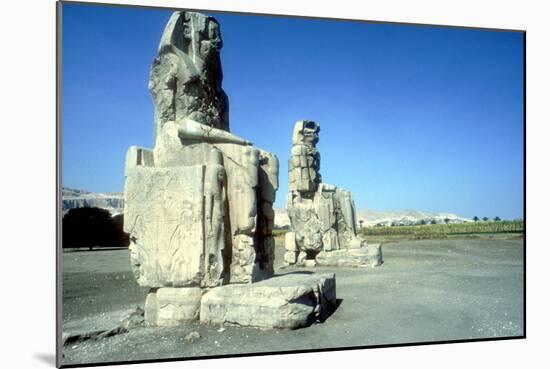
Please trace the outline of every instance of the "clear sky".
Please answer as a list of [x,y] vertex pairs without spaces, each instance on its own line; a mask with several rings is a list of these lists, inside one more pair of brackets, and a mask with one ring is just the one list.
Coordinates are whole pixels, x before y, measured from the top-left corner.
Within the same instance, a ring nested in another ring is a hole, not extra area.
[[[284,207],[287,190],[287,166],[294,122],[301,119],[313,120],[321,125],[320,143],[322,180],[352,191],[358,209],[388,210],[411,209],[435,212],[450,212],[465,216],[521,218],[523,213],[523,34],[515,32],[476,30],[421,26],[210,13],[220,21],[224,46],[221,54],[224,77],[223,86],[230,99],[230,126],[232,132],[277,155],[280,161],[280,186],[275,207]],[[154,109],[147,88],[149,69],[170,11],[153,9],[123,8],[65,4],[63,8],[62,69],[62,186],[98,192],[118,192],[123,190],[125,152],[130,145],[152,147]]]

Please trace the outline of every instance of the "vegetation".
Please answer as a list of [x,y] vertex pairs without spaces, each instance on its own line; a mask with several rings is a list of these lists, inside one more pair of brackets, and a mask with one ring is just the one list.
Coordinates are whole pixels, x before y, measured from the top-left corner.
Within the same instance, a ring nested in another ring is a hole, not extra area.
[[84,207],[70,210],[63,218],[62,223],[62,244],[63,248],[76,247],[87,247],[91,250],[94,247],[129,246],[129,241],[128,234],[123,232],[123,214],[112,217],[108,210],[92,207]]
[[393,227],[367,227],[359,229],[359,233],[366,236],[375,235],[408,235],[417,238],[427,238],[451,235],[460,235],[486,233],[520,233],[524,231],[524,221],[518,221],[478,222],[434,224],[407,226]]

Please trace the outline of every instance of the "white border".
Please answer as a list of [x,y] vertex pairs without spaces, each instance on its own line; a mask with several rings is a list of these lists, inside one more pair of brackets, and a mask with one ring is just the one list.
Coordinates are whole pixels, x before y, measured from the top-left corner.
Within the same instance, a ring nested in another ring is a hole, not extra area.
[[[548,361],[543,355],[549,326],[548,276],[545,272],[549,257],[546,227],[548,220],[548,142],[549,138],[548,97],[550,54],[547,12],[542,1],[426,1],[387,0],[370,3],[350,0],[329,1],[297,0],[232,1],[196,0],[165,1],[155,0],[120,0],[119,3],[312,16],[500,28],[527,29],[527,176],[528,281],[527,340],[521,340],[317,353],[132,365],[132,368],[209,368],[232,367],[246,369],[292,367],[351,368],[400,366],[430,368],[520,367],[532,360]],[[2,281],[4,286],[0,305],[4,323],[1,362],[3,367],[52,367],[55,344],[54,316],[55,276],[55,128],[55,4],[53,0],[21,1],[2,2],[2,82],[2,93],[3,165],[2,195],[9,205],[2,213]]]

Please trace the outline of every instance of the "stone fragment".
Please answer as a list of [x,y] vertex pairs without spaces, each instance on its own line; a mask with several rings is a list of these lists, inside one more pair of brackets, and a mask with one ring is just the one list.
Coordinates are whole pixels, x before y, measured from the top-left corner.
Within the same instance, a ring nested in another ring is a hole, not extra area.
[[283,328],[294,329],[304,327],[318,320],[322,321],[330,315],[336,305],[336,287],[334,273],[316,275],[290,274],[275,277],[249,285],[227,285],[213,289],[204,295],[201,304],[200,318],[201,322],[212,324],[229,324],[249,327],[268,328]]
[[156,291],[158,290],[155,288],[150,290],[146,297],[144,309],[144,315],[146,324],[150,326],[157,326],[158,309],[157,296]]
[[291,251],[287,251],[284,255],[284,262],[287,266],[288,265],[296,264],[297,260],[297,252]]

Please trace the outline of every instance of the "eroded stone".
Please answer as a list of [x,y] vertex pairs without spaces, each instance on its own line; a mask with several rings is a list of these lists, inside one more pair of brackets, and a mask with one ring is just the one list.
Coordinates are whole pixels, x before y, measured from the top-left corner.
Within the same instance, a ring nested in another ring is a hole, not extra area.
[[[356,232],[356,215],[355,206],[351,192],[326,183],[322,183],[320,171],[320,155],[316,148],[319,137],[320,127],[317,123],[310,121],[298,121],[295,125],[293,133],[291,155],[289,162],[289,193],[287,197],[287,210],[294,238],[289,237],[285,240],[289,250],[296,246],[300,251],[315,255],[321,251],[328,252],[343,249],[357,249],[362,247],[363,245]],[[297,263],[301,262],[299,257]]]

